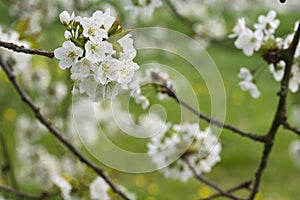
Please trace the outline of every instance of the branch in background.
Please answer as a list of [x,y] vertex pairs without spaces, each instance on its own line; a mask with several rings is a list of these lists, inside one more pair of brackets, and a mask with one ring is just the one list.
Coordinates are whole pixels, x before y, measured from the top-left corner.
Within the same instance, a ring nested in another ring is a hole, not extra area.
[[[172,12],[175,16],[177,18],[181,21],[184,22],[182,23],[188,26],[188,27],[192,27],[194,24],[194,22],[187,18],[181,15],[174,6],[171,2],[170,0],[164,0],[165,2],[168,6]],[[192,29],[193,34],[197,34],[193,31]]]
[[[238,191],[242,189],[245,189],[250,190],[250,186],[252,182],[253,181],[247,181],[245,182],[240,184],[232,188],[227,190],[228,193],[232,193]],[[216,194],[206,198],[202,198],[202,200],[209,200],[219,197],[223,196],[222,195],[221,193],[217,194]]]
[[291,131],[300,136],[300,130],[295,127],[291,126],[288,122],[286,122],[283,124],[283,128]]
[[227,197],[234,200],[240,200],[240,199],[234,196],[228,192],[223,189],[218,185],[205,178],[205,177],[200,174],[199,175],[189,161],[187,157],[188,156],[183,156],[182,159],[187,164],[189,168],[192,172],[195,178],[201,182],[213,188],[218,191],[221,195],[222,196]]
[[9,66],[3,61],[2,56],[0,56],[0,64],[9,79],[9,80],[14,87],[24,103],[32,110],[35,115],[35,116],[49,131],[57,139],[75,155],[79,160],[90,168],[96,173],[104,179],[114,192],[121,196],[123,198],[127,200],[130,200],[130,198],[116,186],[110,178],[105,174],[104,170],[100,168],[94,163],[87,158],[74,146],[65,138],[63,136],[61,132],[55,128],[47,118],[41,114],[40,109],[31,99],[26,92],[19,84],[16,80],[15,76],[12,72]]
[[[1,171],[5,176],[4,178],[6,179],[7,183],[11,183],[11,184],[14,188],[18,189],[18,185],[16,179],[14,169],[11,160],[9,152],[7,143],[3,132],[1,130],[0,133],[0,142],[2,154],[4,162],[3,166],[1,166]],[[6,173],[10,175],[7,179]]]
[[38,50],[27,48],[23,46],[20,46],[16,44],[2,41],[0,41],[0,47],[2,47],[12,50],[16,52],[19,52],[27,54],[33,54],[38,55],[45,56],[49,58],[53,58],[54,57],[54,53],[52,52],[47,51],[43,50]]
[[2,185],[0,185],[0,191],[1,191],[15,195],[15,197],[18,197],[24,199],[24,198],[27,199],[40,200],[44,200],[44,199],[52,197],[58,195],[56,194],[51,194],[47,192],[43,192],[40,194],[39,195],[26,193],[18,190],[17,189]]
[[276,112],[272,124],[268,133],[266,137],[263,153],[259,167],[256,172],[255,175],[254,185],[249,199],[254,199],[256,194],[258,191],[262,176],[263,172],[267,165],[268,159],[272,150],[273,145],[275,136],[280,125],[284,125],[286,122],[286,99],[288,92],[288,88],[290,76],[291,71],[294,59],[294,55],[299,42],[300,32],[300,24],[299,22],[298,27],[291,44],[288,48],[278,52],[273,56],[278,57],[282,60],[285,61],[286,65],[283,78],[281,82],[281,87],[278,93],[279,97],[279,100]]
[[162,85],[159,85],[160,89],[161,87],[161,92],[166,94],[170,97],[176,100],[176,102],[180,105],[184,107],[190,111],[194,114],[201,119],[205,120],[207,122],[220,128],[223,128],[238,134],[241,136],[246,137],[250,139],[256,141],[263,142],[265,141],[265,137],[257,135],[252,133],[248,133],[241,130],[231,125],[225,124],[217,120],[207,116],[199,112],[199,111],[192,107],[187,103],[178,97],[176,95],[174,91],[166,86]]

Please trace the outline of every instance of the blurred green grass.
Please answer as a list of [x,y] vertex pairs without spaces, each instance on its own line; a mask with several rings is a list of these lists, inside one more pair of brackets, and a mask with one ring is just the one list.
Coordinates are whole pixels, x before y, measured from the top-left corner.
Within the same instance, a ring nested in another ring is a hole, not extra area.
[[[279,90],[279,85],[272,78],[268,71],[267,66],[260,57],[246,57],[240,51],[233,49],[233,41],[226,41],[212,44],[207,50],[210,55],[218,67],[222,75],[226,89],[227,99],[227,111],[226,122],[234,125],[244,130],[262,134],[266,133],[271,124],[278,99],[275,93]],[[223,150],[221,154],[222,162],[217,164],[207,176],[225,188],[229,188],[241,182],[253,178],[254,172],[258,166],[262,152],[262,145],[236,135],[236,134],[224,130],[221,135],[220,140],[222,144]],[[137,194],[138,199],[149,200],[161,199],[165,200],[172,199],[188,199],[186,200],[198,199],[201,195],[214,192],[195,180],[188,181],[187,184],[174,180],[167,180],[158,172],[153,172],[145,174],[129,174],[109,169],[103,166],[115,180]],[[262,186],[260,190],[264,197],[274,200],[296,199],[300,196],[299,185],[300,171],[293,163],[288,155],[288,148],[290,141],[297,138],[292,134],[280,129],[276,139],[276,143],[274,148],[267,168],[263,177]],[[15,123],[17,116],[29,111],[26,107],[20,100],[7,80],[3,72],[0,72],[0,79],[1,88],[0,93],[0,125],[8,140],[10,145],[10,152],[14,156],[14,137],[13,135]],[[262,70],[261,74],[257,79],[258,85],[263,95],[260,99],[256,100],[252,99],[249,94],[242,92],[238,87],[238,81],[237,74],[240,67],[244,66],[254,68],[258,67]],[[42,42],[45,49],[52,50],[62,43],[63,26],[57,24],[44,31]],[[198,93],[198,99],[201,100],[201,110],[206,113],[210,112],[209,106],[204,106],[210,104],[205,84],[198,81],[193,83],[193,87]],[[292,14],[288,16],[280,16],[281,21],[281,25],[279,29],[279,36],[288,33],[298,15]],[[168,15],[164,15],[166,24],[170,27],[185,32],[189,32],[183,24],[178,22]],[[0,3],[0,23],[9,25],[7,9]],[[131,146],[136,143],[129,140],[120,140],[115,142],[123,146]],[[24,183],[23,187],[27,190],[38,191],[38,188],[34,188],[30,184]],[[171,99],[165,105],[167,108],[176,105]],[[193,79],[193,71],[186,70],[185,72]],[[178,62],[174,63],[170,62],[169,65],[178,65]],[[293,102],[293,97],[289,97],[289,102]],[[202,129],[208,124],[203,123]],[[158,63],[164,61],[157,59]],[[142,60],[145,58],[137,58]]]

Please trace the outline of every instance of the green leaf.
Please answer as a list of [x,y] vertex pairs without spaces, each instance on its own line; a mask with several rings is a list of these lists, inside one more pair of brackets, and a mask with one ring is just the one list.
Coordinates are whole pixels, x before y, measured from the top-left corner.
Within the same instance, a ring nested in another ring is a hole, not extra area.
[[28,30],[29,26],[29,18],[25,18],[25,19],[19,21],[15,24],[14,29],[14,30],[20,34],[21,36],[24,35],[27,30]]
[[116,42],[120,39],[122,38],[130,32],[130,30],[122,30],[124,31],[115,35],[113,35],[110,37],[109,38],[107,41],[111,43],[115,43]]

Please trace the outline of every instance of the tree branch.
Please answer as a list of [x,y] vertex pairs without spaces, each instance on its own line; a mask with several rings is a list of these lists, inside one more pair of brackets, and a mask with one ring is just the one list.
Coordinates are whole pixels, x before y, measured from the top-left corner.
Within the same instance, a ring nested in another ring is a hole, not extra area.
[[2,191],[8,193],[14,194],[16,197],[30,199],[39,200],[43,200],[47,198],[53,197],[54,196],[58,194],[50,194],[46,192],[45,191],[38,195],[26,193],[10,187],[2,185],[0,185],[0,191]]
[[[194,22],[187,18],[183,16],[179,13],[171,2],[170,0],[164,0],[165,2],[168,6],[172,12],[175,16],[177,18],[181,21],[184,22],[182,23],[188,26],[188,27],[192,27],[194,24]],[[194,34],[195,34],[194,30],[193,33]]]
[[176,100],[176,102],[180,105],[184,107],[190,111],[194,114],[201,119],[202,119],[209,123],[218,127],[226,129],[238,134],[241,136],[246,137],[250,139],[255,141],[264,142],[265,140],[266,139],[262,136],[257,135],[252,133],[248,133],[241,130],[231,125],[225,124],[217,120],[203,114],[199,112],[199,111],[192,107],[187,103],[178,97],[172,89],[164,85],[159,85],[161,88],[161,92],[166,94],[170,97]]
[[38,55],[45,56],[49,58],[53,58],[55,53],[43,50],[39,50],[27,48],[23,46],[20,46],[16,44],[2,41],[0,41],[0,47],[3,47],[12,50],[16,52],[19,52],[27,54],[33,54]]
[[188,166],[189,168],[192,172],[195,178],[201,182],[213,188],[218,191],[221,195],[222,196],[227,197],[234,200],[240,200],[240,199],[234,196],[228,192],[223,189],[218,185],[205,178],[205,177],[200,174],[199,175],[189,161],[187,157],[188,156],[184,156],[180,158],[183,159]]
[[[228,193],[232,193],[238,191],[242,189],[245,189],[250,190],[250,186],[252,182],[253,181],[247,181],[245,182],[240,184],[232,188],[227,190]],[[215,194],[211,196],[206,198],[202,198],[202,200],[209,200],[219,197],[223,196],[222,195],[220,192],[219,194]]]
[[272,150],[274,142],[275,136],[280,125],[284,125],[286,121],[286,101],[288,90],[290,75],[294,59],[294,55],[299,42],[300,32],[300,24],[299,22],[298,27],[291,44],[288,48],[278,52],[275,56],[281,58],[279,59],[285,61],[286,65],[284,76],[281,82],[281,87],[278,93],[279,97],[279,101],[274,119],[266,137],[263,153],[259,167],[255,174],[255,179],[253,188],[249,199],[254,199],[259,187],[263,172],[267,165],[268,159]]
[[300,136],[300,130],[295,127],[291,126],[288,122],[284,122],[286,123],[283,123],[283,128],[291,131]]
[[105,174],[103,169],[99,168],[96,164],[91,161],[82,154],[80,153],[78,149],[74,146],[65,138],[63,136],[60,131],[56,129],[46,117],[41,114],[40,109],[41,108],[37,107],[25,91],[18,83],[15,76],[12,72],[9,66],[3,61],[2,56],[0,56],[0,64],[12,84],[18,93],[22,100],[33,112],[34,113],[36,118],[48,129],[50,133],[72,152],[81,162],[85,164],[100,176],[106,181],[113,191],[122,197],[127,200],[131,199],[117,187],[109,177]]

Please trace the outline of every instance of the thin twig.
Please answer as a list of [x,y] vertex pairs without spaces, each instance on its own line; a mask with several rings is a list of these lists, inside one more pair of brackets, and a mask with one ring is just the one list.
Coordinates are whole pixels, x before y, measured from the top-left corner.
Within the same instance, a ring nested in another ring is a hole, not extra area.
[[24,47],[25,46],[20,46],[16,44],[8,42],[0,41],[0,47],[3,47],[12,50],[16,52],[19,52],[27,54],[33,54],[38,55],[45,56],[49,58],[53,58],[54,57],[54,53],[49,51],[32,49]]
[[199,175],[189,161],[187,156],[183,156],[182,158],[188,166],[189,168],[192,172],[195,178],[201,182],[213,188],[219,192],[222,196],[227,197],[234,200],[240,200],[240,199],[234,196],[220,187],[220,186],[212,182],[200,174]]
[[249,138],[255,141],[264,142],[264,137],[252,133],[248,133],[241,130],[231,125],[226,124],[219,121],[203,114],[178,97],[172,89],[167,87],[168,86],[160,85],[162,92],[168,94],[168,96],[176,100],[176,102],[180,105],[184,107],[190,111],[198,117],[213,125],[217,126],[217,127],[226,129],[238,134],[241,136]]
[[[167,6],[168,4],[168,6],[177,19],[178,19],[183,22],[183,24],[187,25],[188,27],[192,27],[194,24],[194,22],[187,18],[181,15],[170,1],[171,0],[164,0],[166,4]],[[195,32],[192,29],[193,33]]]
[[291,131],[300,136],[300,130],[295,127],[292,126],[287,122],[286,121],[283,125],[284,129],[290,130]]
[[[227,190],[228,193],[232,193],[238,191],[242,189],[245,189],[250,190],[250,186],[252,182],[253,181],[247,181],[245,182],[240,184],[232,188]],[[206,198],[202,198],[202,200],[209,200],[219,197],[220,197],[223,195],[220,193],[216,194],[210,196]]]
[[7,192],[5,193],[10,193],[16,196],[16,197],[29,199],[40,200],[44,200],[44,199],[52,197],[58,195],[56,194],[50,194],[47,192],[43,192],[40,194],[39,195],[27,193],[25,192],[23,192],[14,188],[8,187],[9,186],[0,185],[0,191]]
[[110,178],[105,174],[103,169],[99,168],[96,164],[91,161],[86,157],[74,146],[65,138],[63,136],[61,132],[55,128],[47,118],[41,114],[40,109],[37,105],[34,104],[34,103],[25,91],[18,83],[15,76],[12,72],[9,66],[3,61],[2,56],[0,56],[0,64],[5,72],[10,81],[18,93],[22,100],[34,113],[36,117],[49,131],[53,135],[65,146],[83,163],[85,164],[105,180],[114,192],[118,194],[122,197],[127,200],[130,200],[130,198],[116,186]]
[[255,174],[254,186],[253,187],[249,199],[254,199],[256,194],[257,194],[263,173],[263,172],[267,165],[268,159],[272,150],[274,142],[275,136],[280,125],[284,125],[286,121],[286,99],[288,92],[288,88],[290,76],[291,69],[293,64],[294,56],[297,47],[299,42],[300,32],[300,23],[295,34],[292,42],[288,49],[283,50],[278,52],[275,56],[280,58],[280,60],[284,60],[286,64],[284,76],[281,82],[281,87],[278,93],[279,97],[279,100],[275,116],[269,131],[266,137],[263,153],[260,164]]

